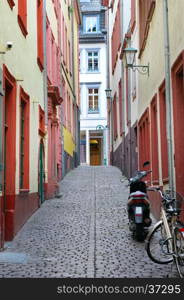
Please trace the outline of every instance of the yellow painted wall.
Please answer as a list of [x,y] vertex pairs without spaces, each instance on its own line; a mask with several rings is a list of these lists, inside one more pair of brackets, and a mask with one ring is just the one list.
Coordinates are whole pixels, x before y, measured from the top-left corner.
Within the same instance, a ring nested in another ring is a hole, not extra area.
[[63,127],[64,143],[64,149],[69,155],[73,157],[73,153],[75,149],[75,143],[74,145],[72,134],[64,127]]

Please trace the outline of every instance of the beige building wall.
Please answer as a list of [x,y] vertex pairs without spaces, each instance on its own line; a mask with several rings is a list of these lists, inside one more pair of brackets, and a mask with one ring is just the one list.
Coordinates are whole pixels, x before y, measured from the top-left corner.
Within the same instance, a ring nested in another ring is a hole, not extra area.
[[[27,20],[28,36],[24,37],[17,22],[18,6],[18,1],[13,1],[16,3],[12,11],[7,1],[1,1],[0,4],[1,19],[0,34],[0,51],[6,48],[7,41],[11,41],[13,45],[12,49],[8,51],[4,54],[0,54],[0,68],[5,64],[11,73],[17,80],[17,110],[16,135],[17,141],[19,141],[20,135],[19,121],[20,117],[19,112],[20,108],[19,103],[19,97],[20,85],[30,97],[30,175],[30,192],[33,193],[38,191],[38,151],[39,147],[38,126],[38,103],[44,108],[43,85],[43,74],[41,73],[37,63],[37,32],[36,1],[27,1],[27,11],[29,12],[27,16]],[[16,193],[19,193],[19,143],[16,143]]]
[[[139,76],[139,94],[142,96],[139,99],[140,103],[139,108],[139,116],[143,113],[152,98],[165,77],[165,67],[164,44],[163,4],[163,1],[156,1],[156,5],[155,9],[151,23],[147,41],[145,49],[138,63],[143,64],[150,64],[150,71],[149,77],[145,76]],[[170,0],[168,2],[169,25],[170,37],[170,61],[172,66],[178,55],[180,54],[184,47],[184,36],[182,33],[184,30],[183,14],[184,8],[184,1],[180,0],[176,1]]]
[[[162,184],[161,179],[161,155],[160,134],[160,122],[159,117],[160,113],[159,108],[159,88],[165,78],[165,60],[164,37],[163,7],[163,1],[156,1],[156,5],[152,20],[150,24],[150,27],[145,49],[142,54],[141,59],[137,62],[142,65],[146,65],[149,63],[150,66],[149,77],[140,75],[138,78],[138,97],[139,101],[138,112],[138,118],[139,120],[146,108],[150,106],[150,103],[156,93],[157,97],[158,121],[158,136],[159,166],[160,184]],[[170,47],[170,63],[171,67],[181,52],[184,48],[184,34],[183,36],[184,28],[183,16],[184,6],[184,1],[180,0],[176,1],[170,0],[168,2],[169,29]],[[172,98],[172,87],[171,89],[171,100]],[[172,132],[174,129],[172,127]],[[172,86],[172,79],[171,84]]]

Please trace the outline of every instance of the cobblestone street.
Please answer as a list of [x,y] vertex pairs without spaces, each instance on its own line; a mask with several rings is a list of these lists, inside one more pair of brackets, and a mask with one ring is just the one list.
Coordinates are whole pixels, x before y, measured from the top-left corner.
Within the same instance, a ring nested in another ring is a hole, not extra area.
[[[127,277],[134,278],[151,278],[149,277],[160,278],[165,277],[170,273],[171,277],[171,266],[158,265],[151,262],[146,253],[144,243],[140,243],[133,240],[128,229],[128,223],[126,211],[126,205],[128,193],[127,180],[121,183],[121,173],[116,167],[93,167],[81,166],[69,173],[61,183],[60,190],[63,197],[46,201],[42,205],[23,227],[12,242],[5,243],[5,250],[0,253],[0,277],[28,277],[65,278],[65,277],[78,278],[99,278],[106,277],[123,278]],[[173,273],[172,277],[177,277]]]

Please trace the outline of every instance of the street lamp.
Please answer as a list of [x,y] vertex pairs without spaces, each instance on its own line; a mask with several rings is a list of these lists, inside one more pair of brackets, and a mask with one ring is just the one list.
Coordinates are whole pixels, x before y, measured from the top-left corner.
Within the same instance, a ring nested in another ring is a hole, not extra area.
[[111,100],[110,101],[110,105],[111,117],[111,141],[112,151],[111,162],[113,166],[113,121],[114,123],[113,116],[113,107],[112,98],[112,94],[111,96],[112,90],[109,88],[108,88],[105,90],[107,99]]
[[136,49],[132,47],[128,47],[123,50],[125,54],[126,64],[127,67],[132,69],[135,73],[136,69],[140,74],[146,75],[144,74],[148,74],[149,77],[149,62],[148,65],[134,65],[135,58],[136,52],[137,54],[137,49]]
[[107,99],[111,98],[111,94],[112,90],[109,88],[105,90]]

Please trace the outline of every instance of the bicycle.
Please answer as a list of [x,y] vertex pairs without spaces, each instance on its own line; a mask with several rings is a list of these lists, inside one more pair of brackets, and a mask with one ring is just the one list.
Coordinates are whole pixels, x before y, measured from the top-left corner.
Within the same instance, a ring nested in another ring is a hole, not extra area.
[[176,192],[169,190],[164,192],[158,187],[154,188],[148,188],[149,191],[158,191],[161,196],[161,205],[160,220],[154,225],[153,229],[149,232],[145,241],[146,249],[148,255],[150,259],[156,263],[161,264],[168,264],[172,262],[175,263],[179,275],[182,279],[184,276],[184,227],[180,220],[180,214],[184,209],[184,204],[183,197]]

